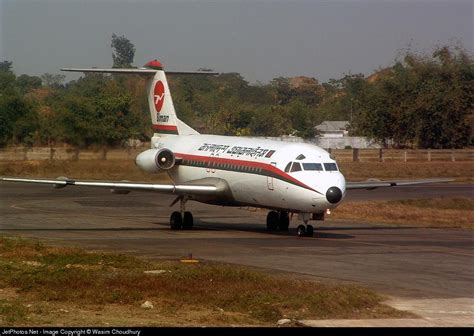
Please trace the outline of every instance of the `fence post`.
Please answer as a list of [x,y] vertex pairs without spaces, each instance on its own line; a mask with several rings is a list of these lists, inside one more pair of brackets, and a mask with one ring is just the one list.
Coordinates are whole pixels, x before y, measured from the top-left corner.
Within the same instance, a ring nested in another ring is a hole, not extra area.
[[451,154],[451,161],[454,162],[455,162],[455,153],[454,149],[452,149]]
[[430,163],[431,159],[431,149],[428,149],[427,156],[428,154],[428,160]]
[[50,147],[50,161],[53,161],[54,159],[55,149],[52,147]]
[[353,148],[353,162],[359,162],[360,157],[359,154],[359,148]]
[[384,159],[383,150],[381,147],[379,150],[379,162],[384,162]]
[[407,152],[405,149],[404,154],[404,162],[407,162]]

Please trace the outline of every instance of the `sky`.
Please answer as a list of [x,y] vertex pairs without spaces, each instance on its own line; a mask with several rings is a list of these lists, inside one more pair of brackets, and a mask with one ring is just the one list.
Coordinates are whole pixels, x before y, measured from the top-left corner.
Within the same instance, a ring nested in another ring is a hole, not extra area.
[[[168,70],[191,71],[200,68],[210,68],[220,72],[238,72],[251,83],[260,82],[265,83],[276,77],[308,76],[317,78],[321,83],[348,73],[369,75],[379,68],[389,66],[408,48],[418,52],[430,53],[436,46],[447,44],[461,44],[471,54],[473,47],[473,2],[460,0],[442,1],[436,0],[394,1],[382,0],[284,1],[268,0],[264,1],[224,0],[216,1],[187,0],[163,1],[141,0],[0,0],[0,61],[11,60],[16,74],[40,75],[44,73],[59,73],[60,67],[112,67],[111,35],[125,35],[136,47],[134,66],[140,66],[152,59],[159,59]],[[78,77],[74,74],[67,74],[69,80]]]

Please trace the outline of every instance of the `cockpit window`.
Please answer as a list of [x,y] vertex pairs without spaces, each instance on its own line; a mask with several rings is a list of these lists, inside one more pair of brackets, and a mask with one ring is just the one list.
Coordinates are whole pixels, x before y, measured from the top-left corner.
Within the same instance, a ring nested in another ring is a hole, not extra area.
[[293,164],[291,168],[291,172],[295,172],[303,170],[302,169],[300,163],[294,162],[293,163]]
[[323,171],[322,164],[318,163],[303,163],[303,169],[306,171]]
[[291,163],[293,162],[289,162],[285,168],[284,170],[285,172],[289,172],[290,171]]
[[297,160],[302,160],[306,158],[303,154],[301,154],[297,156],[296,159]]
[[336,163],[324,163],[324,167],[326,171],[338,171],[338,169]]

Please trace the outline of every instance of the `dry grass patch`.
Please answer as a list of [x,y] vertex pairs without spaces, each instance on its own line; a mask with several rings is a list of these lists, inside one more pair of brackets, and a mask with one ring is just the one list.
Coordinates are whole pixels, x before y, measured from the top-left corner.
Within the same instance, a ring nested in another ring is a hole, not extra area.
[[470,198],[437,198],[435,199],[399,200],[393,201],[357,202],[350,202],[344,203],[334,211],[330,218],[337,219],[363,220],[364,221],[406,225],[414,225],[427,227],[448,228],[461,228],[474,229],[474,199]]
[[429,178],[455,178],[457,182],[474,182],[474,164],[471,162],[416,162],[412,163],[388,162],[340,162],[339,166],[342,172],[348,181],[361,181],[369,178],[390,179],[406,179]]
[[[160,325],[180,325],[184,321],[189,325],[273,325],[279,319],[285,317],[294,319],[371,318],[406,316],[406,314],[382,304],[382,297],[362,287],[303,281],[281,276],[272,276],[243,267],[207,262],[192,265],[171,261],[149,262],[126,255],[85,252],[79,249],[50,247],[24,239],[0,238],[0,288],[5,289],[15,288],[18,298],[0,301],[0,316],[5,324],[26,325],[36,322],[54,325],[53,311],[59,307],[68,311],[82,309],[87,316],[92,311],[100,311],[101,317],[93,319],[95,325],[103,325],[106,321],[122,325],[133,322],[137,325]],[[152,301],[156,308],[152,310],[144,310],[139,306],[146,300]],[[118,310],[126,312],[119,321],[108,314]],[[27,304],[31,307],[57,307],[46,309],[42,315],[39,310],[26,310]],[[143,274],[148,270],[166,270],[159,274]],[[15,321],[11,320],[14,311],[22,312]],[[71,323],[85,323],[74,315],[76,319],[70,318]],[[157,313],[161,318],[156,320]]]
[[164,181],[168,180],[167,174],[152,174],[141,171],[135,164],[133,160],[126,161],[120,160],[88,160],[70,161],[72,160],[58,161],[43,160],[41,161],[20,161],[0,162],[0,176],[42,177],[55,178],[59,176],[65,176],[69,178],[98,180],[102,179],[117,180],[144,181]]

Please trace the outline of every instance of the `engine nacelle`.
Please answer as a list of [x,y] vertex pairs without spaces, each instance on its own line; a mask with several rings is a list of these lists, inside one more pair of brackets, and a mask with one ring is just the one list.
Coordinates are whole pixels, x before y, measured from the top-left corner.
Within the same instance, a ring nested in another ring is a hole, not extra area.
[[143,152],[138,155],[136,159],[136,165],[146,172],[155,173],[159,172],[159,171],[171,169],[175,165],[176,161],[174,153],[171,150],[164,148],[160,149],[150,149]]
[[157,166],[161,169],[166,170],[170,169],[174,166],[176,161],[174,153],[171,150],[165,148],[158,150],[158,151],[155,157],[155,161]]

